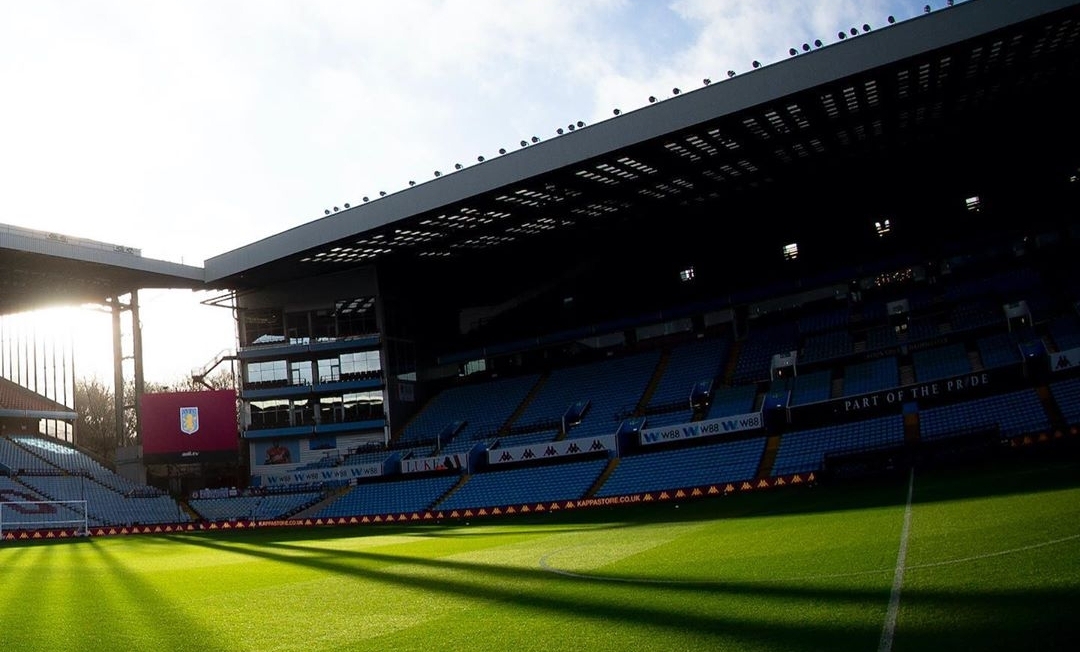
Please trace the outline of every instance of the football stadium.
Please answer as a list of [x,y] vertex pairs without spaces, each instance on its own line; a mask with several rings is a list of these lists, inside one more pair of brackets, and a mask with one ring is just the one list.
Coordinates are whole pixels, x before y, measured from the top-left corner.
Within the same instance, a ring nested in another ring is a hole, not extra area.
[[[0,224],[0,317],[56,306],[98,304],[113,319],[114,428],[134,427],[134,442],[104,461],[81,443],[72,350],[0,321],[0,571],[5,592],[0,639],[11,650],[904,650],[1074,650],[1080,638],[1074,607],[1080,603],[1080,271],[1080,130],[1072,94],[1080,79],[1080,1],[969,0],[791,48],[790,58],[726,72],[595,124],[579,123],[400,190],[366,197],[309,222],[189,266],[145,257],[133,247]],[[141,370],[139,292],[159,288],[207,291],[235,317],[236,343],[192,376],[206,391],[147,391]],[[233,388],[211,387],[205,379],[221,368],[236,369]]]

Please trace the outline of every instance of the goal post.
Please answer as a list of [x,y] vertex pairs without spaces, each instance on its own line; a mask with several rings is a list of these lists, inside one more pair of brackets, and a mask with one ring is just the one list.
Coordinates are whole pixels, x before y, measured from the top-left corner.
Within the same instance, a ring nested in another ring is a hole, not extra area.
[[41,501],[0,501],[0,542],[7,534],[22,531],[73,529],[77,536],[85,536],[89,533],[87,500],[43,500]]

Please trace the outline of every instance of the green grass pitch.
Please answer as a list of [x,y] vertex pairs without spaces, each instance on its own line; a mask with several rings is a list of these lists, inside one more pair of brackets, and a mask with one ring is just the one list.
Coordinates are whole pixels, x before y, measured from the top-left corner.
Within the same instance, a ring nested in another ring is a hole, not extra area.
[[1017,650],[1075,650],[1080,637],[1080,468],[1069,458],[915,473],[908,507],[909,475],[853,484],[782,489],[681,503],[563,512],[482,522],[241,531],[0,543],[0,640],[3,650],[189,650],[203,652],[322,650],[618,651]]

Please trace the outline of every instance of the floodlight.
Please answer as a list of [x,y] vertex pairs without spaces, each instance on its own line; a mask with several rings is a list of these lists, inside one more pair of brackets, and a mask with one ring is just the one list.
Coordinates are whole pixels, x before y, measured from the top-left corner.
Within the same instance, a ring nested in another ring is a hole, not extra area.
[[408,182],[410,186],[415,186],[416,182],[413,180],[411,180]]
[[561,127],[557,129],[556,132],[559,135],[563,135],[564,131]]
[[869,24],[865,23],[864,23],[862,27],[862,28],[864,32],[868,32],[871,31],[871,28]]
[[329,215],[331,211],[328,209],[324,209],[324,213],[325,215]]
[[841,41],[842,40],[847,37],[846,36],[845,32],[842,31],[838,32],[838,37]]
[[478,162],[484,162],[485,158],[485,157],[481,155],[477,157]]
[[890,24],[894,24],[895,22],[895,18],[891,15],[890,14],[887,18],[887,22]]
[[463,168],[462,164],[458,163],[456,163],[455,166],[455,170],[459,170]]
[[931,8],[929,4],[925,5],[924,6],[923,10],[924,12],[925,13],[929,13],[931,12]]
[[807,43],[803,43],[802,45],[802,49],[804,52],[808,52],[810,49],[810,45]]
[[853,37],[854,36],[858,35],[858,31],[855,27],[851,27],[853,28],[850,28],[850,33]]
[[731,70],[730,69],[727,73],[727,74],[729,78],[733,78],[736,74],[735,71]]
[[520,141],[520,146],[522,147],[526,147],[528,144],[528,142],[524,140]]
[[534,143],[534,144],[539,142],[540,140],[538,137],[534,136],[531,138],[531,142]]
[[703,84],[707,86],[707,85],[711,84],[711,79],[707,78],[703,79]]
[[505,154],[506,152],[505,148],[501,148],[497,151],[499,151],[499,154]]
[[672,89],[672,93],[673,95],[677,95],[680,93],[680,89],[676,87]]
[[790,48],[789,51],[789,55],[792,56],[798,55],[797,54],[797,50],[794,48]]
[[752,63],[752,67],[756,69],[760,67],[761,65],[759,61],[755,60]]
[[380,197],[386,196],[386,192],[384,191],[380,191]]
[[335,206],[333,208],[333,212],[338,212],[340,210],[339,207]]
[[654,96],[649,96],[648,101],[651,103],[655,103],[657,100],[658,99]]
[[617,108],[616,108],[614,109],[613,110],[613,114],[616,116],[620,115],[621,111]]
[[568,125],[567,129],[570,131],[571,131],[575,130],[576,126],[572,123]]
[[437,170],[435,172],[434,170],[434,175],[436,178],[441,176],[441,172]]
[[821,40],[819,39],[815,39],[814,44],[815,47],[822,47],[823,44]]
[[349,209],[350,208],[350,204],[349,203],[345,203],[344,206],[345,209]]
[[369,197],[367,196],[365,196],[362,198],[363,202],[367,202],[369,201]]
[[576,126],[580,128],[585,126],[585,124],[584,122],[579,120],[579,121],[576,122]]

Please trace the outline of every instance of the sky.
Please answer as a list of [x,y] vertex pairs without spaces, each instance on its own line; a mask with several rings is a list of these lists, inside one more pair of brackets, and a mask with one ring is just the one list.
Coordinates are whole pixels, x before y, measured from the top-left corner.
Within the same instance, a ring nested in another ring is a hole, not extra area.
[[[922,14],[925,2],[870,0],[491,0],[300,1],[0,0],[0,223],[135,247],[146,257],[201,267],[206,259],[322,217],[325,210],[432,179],[436,170],[446,174],[530,138],[551,139],[573,122],[594,124],[647,105],[650,94],[662,100],[701,87],[705,78],[722,81],[729,71],[748,72],[754,59],[766,66],[789,57],[788,49],[820,38],[827,47],[838,42],[837,33],[867,24],[875,29]],[[168,385],[236,344],[229,311],[200,304],[208,296],[186,291],[145,290],[140,295],[146,380]],[[63,318],[79,332],[80,370],[110,377],[108,318],[88,311],[68,311]],[[932,10],[945,9],[945,0],[931,0]]]

